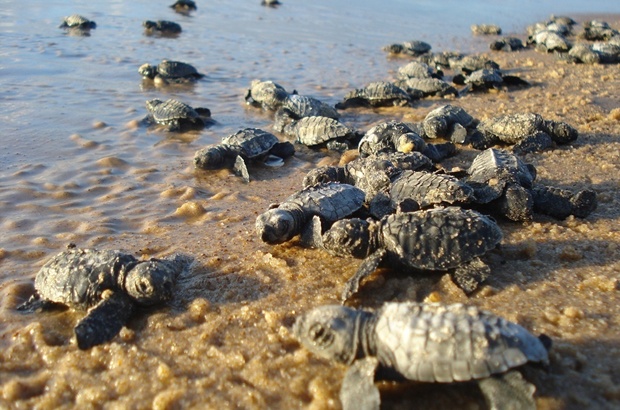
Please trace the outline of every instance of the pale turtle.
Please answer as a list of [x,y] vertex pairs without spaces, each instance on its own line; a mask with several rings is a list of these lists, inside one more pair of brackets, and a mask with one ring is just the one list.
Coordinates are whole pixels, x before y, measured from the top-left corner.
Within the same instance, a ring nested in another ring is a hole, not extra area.
[[171,299],[175,282],[180,273],[191,265],[192,257],[177,254],[163,259],[138,260],[131,255],[114,250],[104,250],[72,248],[60,253],[45,263],[35,276],[35,284],[36,294],[17,310],[32,311],[49,308],[56,304],[66,305],[72,308],[88,311],[87,315],[77,323],[74,329],[78,347],[84,350],[106,342],[116,336],[127,322],[138,306],[149,306],[165,302]]
[[423,41],[417,40],[413,40],[411,41],[407,41],[400,43],[396,43],[385,46],[383,50],[391,54],[401,54],[411,56],[419,56],[428,53],[432,49],[431,45]]
[[528,363],[549,364],[548,350],[552,341],[545,335],[536,337],[519,325],[476,307],[457,304],[453,305],[387,302],[377,310],[357,309],[335,305],[321,306],[299,316],[293,326],[293,334],[302,345],[317,356],[351,366],[345,375],[340,392],[340,399],[344,410],[379,410],[381,401],[379,389],[375,385],[375,379],[402,380],[436,383],[447,383],[476,381],[491,410],[513,409],[533,410],[537,407],[534,398],[535,387],[524,379],[520,372],[512,370]]
[[509,52],[521,50],[526,48],[521,39],[514,37],[504,37],[500,39],[492,42],[491,42],[489,46],[491,50],[498,51],[504,51]]
[[592,20],[584,23],[583,31],[579,33],[579,37],[587,40],[594,41],[608,40],[616,35],[620,34],[617,30],[611,28],[607,22],[599,20]]
[[351,185],[330,182],[315,185],[298,191],[279,204],[273,204],[270,209],[258,216],[255,225],[259,237],[265,242],[273,244],[286,242],[296,235],[300,234],[312,217],[317,215],[321,224],[329,225],[338,220],[349,216],[360,209],[363,205],[365,196],[363,191]]
[[222,139],[221,143],[210,145],[199,150],[195,153],[194,162],[196,168],[208,170],[230,167],[248,183],[250,179],[246,162],[262,160],[271,156],[275,163],[272,165],[280,165],[284,159],[293,155],[295,150],[290,142],[280,142],[276,136],[266,131],[256,128],[245,128]]
[[458,106],[448,104],[439,107],[429,112],[423,120],[423,127],[425,132],[425,136],[432,139],[437,138],[445,138],[457,143],[464,143],[468,133],[467,129],[475,126],[476,120],[462,108]]
[[475,35],[499,35],[503,32],[500,26],[495,24],[475,24],[470,26],[471,31]]
[[88,30],[96,28],[96,23],[90,20],[85,17],[78,14],[72,14],[72,15],[65,17],[59,28],[70,29],[76,29],[88,31]]
[[534,44],[536,50],[544,53],[556,51],[561,52],[567,52],[571,48],[572,44],[561,34],[556,31],[545,29],[546,30],[539,31],[529,36],[528,41],[529,44]]
[[601,58],[600,54],[594,51],[591,44],[583,43],[577,43],[567,52],[557,52],[556,55],[559,60],[565,61],[573,63],[596,64],[601,63]]
[[144,79],[153,80],[159,83],[167,84],[172,83],[178,84],[195,82],[197,80],[205,76],[203,74],[198,72],[196,68],[190,64],[178,61],[168,60],[164,59],[157,66],[146,63],[140,66],[138,71]]
[[277,132],[285,132],[285,127],[295,121],[305,117],[317,116],[322,117],[327,117],[336,120],[340,117],[335,108],[315,98],[296,94],[290,94],[284,100],[281,107],[277,109],[274,115],[274,120],[273,129]]
[[175,99],[169,99],[165,101],[158,99],[146,100],[146,106],[148,113],[144,120],[145,123],[150,124],[154,123],[165,127],[166,131],[184,131],[188,129],[200,129],[212,123],[211,114],[209,108],[193,108],[187,104]]
[[[245,97],[246,104],[264,108],[263,109],[274,111],[283,105],[289,95],[289,93],[280,85],[270,80],[264,81],[256,79],[251,82],[250,88],[246,91]],[[292,94],[296,94],[295,90]]]
[[349,149],[350,144],[356,145],[362,133],[349,127],[335,119],[322,116],[311,116],[298,119],[285,126],[283,130],[286,135],[294,137],[297,143],[312,147],[326,144],[329,149],[335,148],[336,150]]
[[336,104],[336,109],[344,109],[361,106],[366,107],[399,106],[405,106],[411,104],[411,97],[407,92],[394,84],[386,81],[371,82],[361,89],[356,89],[350,92],[346,95],[341,103]]
[[592,50],[598,54],[601,63],[616,63],[620,62],[620,44],[614,44],[610,42],[596,42],[592,44]]
[[178,34],[182,32],[182,28],[181,25],[175,22],[164,20],[150,21],[152,20],[147,20],[143,22],[143,27],[145,27],[145,32],[149,35],[154,34],[158,34],[164,36],[173,36]]
[[539,151],[550,147],[554,144],[567,144],[574,141],[578,138],[578,131],[567,123],[563,122],[543,119],[539,114],[531,113],[515,113],[496,117],[482,121],[477,126],[478,134],[470,140],[475,149],[485,149],[500,142],[513,145],[513,151],[520,153]]
[[413,61],[403,66],[399,67],[397,75],[399,79],[418,78],[434,78],[438,77],[438,74],[434,73],[433,69],[427,64],[423,62]]
[[358,290],[362,279],[372,274],[382,262],[411,269],[415,271],[449,271],[454,282],[468,294],[477,289],[480,283],[488,277],[490,269],[479,257],[496,247],[502,239],[502,231],[493,219],[473,210],[450,206],[417,211],[391,214],[378,221],[355,218],[337,221],[322,235],[319,243],[326,250],[336,255],[365,258],[356,273],[348,280],[342,293],[342,301],[346,300]]

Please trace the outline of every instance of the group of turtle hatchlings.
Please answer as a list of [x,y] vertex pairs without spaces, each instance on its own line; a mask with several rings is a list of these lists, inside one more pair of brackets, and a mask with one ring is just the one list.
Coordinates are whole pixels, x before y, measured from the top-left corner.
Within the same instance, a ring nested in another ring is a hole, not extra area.
[[[536,167],[523,161],[518,155],[573,142],[579,135],[569,124],[545,119],[535,113],[519,113],[478,121],[458,105],[446,104],[431,111],[421,123],[383,122],[364,132],[339,122],[339,111],[355,107],[404,106],[426,96],[460,95],[466,91],[526,84],[523,80],[503,74],[496,63],[482,56],[464,56],[458,53],[430,53],[431,45],[421,41],[409,41],[384,47],[389,53],[407,55],[415,59],[399,69],[397,81],[377,81],[350,92],[334,107],[314,98],[289,91],[273,81],[253,80],[245,96],[246,103],[274,113],[274,131],[294,140],[296,144],[342,151],[358,149],[358,158],[342,166],[321,167],[307,173],[301,189],[257,217],[255,228],[262,241],[275,245],[299,237],[300,245],[320,248],[337,255],[365,259],[340,292],[343,304],[359,291],[362,280],[384,263],[413,273],[446,272],[467,295],[475,291],[493,272],[482,259],[500,245],[503,235],[497,220],[530,221],[535,212],[562,219],[572,215],[585,219],[598,205],[594,191],[573,192],[536,183]],[[445,383],[476,380],[490,408],[535,409],[534,387],[513,369],[529,362],[547,364],[550,341],[546,336],[535,337],[522,327],[472,306],[408,302],[386,303],[378,309],[356,309],[340,305],[318,307],[296,318],[292,334],[314,354],[350,365],[342,384],[340,398],[345,409],[379,409],[381,399],[374,380],[388,375],[415,381]],[[193,264],[193,257],[178,254],[162,259],[139,260],[119,251],[80,249],[73,245],[47,262],[35,276],[36,294],[17,309],[36,312],[58,304],[89,310],[75,328],[77,344],[82,350],[112,340],[137,308],[164,302],[172,297],[176,278]],[[232,168],[249,183],[248,163],[258,161],[277,167],[295,153],[295,146],[262,129],[246,128],[196,152],[194,162],[197,169]],[[568,17],[552,17],[549,21],[528,27],[528,43],[543,51],[555,51],[565,60],[585,63],[618,61],[619,34],[602,21],[586,22],[578,38],[602,43],[569,45],[565,37],[572,34],[576,23]],[[146,101],[148,114],[144,121],[174,132],[214,124],[208,108],[194,108],[176,99]],[[204,77],[191,64],[165,59],[157,65],[143,64],[138,70],[145,80],[164,85],[192,83]],[[481,150],[467,169],[445,170],[439,162],[458,153],[458,144]],[[182,31],[177,23],[166,21],[144,21],[146,32],[175,35]],[[97,25],[80,15],[70,15],[60,27],[88,32]],[[519,39],[506,37],[491,43],[492,50],[514,51],[524,47]],[[500,35],[500,26],[472,25],[472,33],[479,35]],[[170,7],[181,14],[197,10],[194,1],[180,0]],[[453,84],[466,86],[460,90],[443,80],[443,68],[455,70]],[[263,1],[262,5],[275,6],[278,1]],[[444,142],[430,143],[440,137]]]

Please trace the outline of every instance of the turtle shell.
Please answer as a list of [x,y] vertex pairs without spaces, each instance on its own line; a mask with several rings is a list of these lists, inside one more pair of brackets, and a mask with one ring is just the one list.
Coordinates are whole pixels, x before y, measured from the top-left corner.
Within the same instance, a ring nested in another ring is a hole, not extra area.
[[272,81],[253,80],[250,87],[247,92],[245,98],[247,103],[259,105],[268,110],[275,110],[282,105],[289,94],[282,86]]
[[474,197],[474,193],[473,189],[453,176],[442,174],[434,174],[425,172],[405,171],[391,184],[390,197],[394,206],[407,199],[414,200],[422,208],[435,204],[440,204],[467,203],[473,201]]
[[450,305],[406,303],[386,303],[375,313],[376,319],[373,335],[376,345],[376,356],[380,358],[389,358],[389,363],[383,363],[391,367],[407,379],[426,382],[450,382],[482,379],[494,374],[502,373],[529,362],[548,362],[548,353],[541,341],[522,327],[476,307],[459,304]]
[[299,118],[314,116],[319,116],[337,119],[339,115],[336,109],[324,103],[317,99],[310,97],[296,94],[292,94],[287,96],[282,105],[282,107],[290,110],[293,114]]
[[202,76],[196,69],[195,67],[189,64],[183,62],[167,60],[163,60],[157,67],[157,71],[159,75],[165,78],[181,78],[192,77],[196,78]]
[[67,28],[76,28],[87,29],[96,27],[96,23],[82,16],[77,14],[73,14],[64,18],[62,23],[60,27]]
[[392,83],[380,81],[381,82],[373,82],[368,84],[367,86],[360,90],[360,94],[368,101],[371,106],[390,105],[401,105],[408,102],[410,99],[409,95],[402,89]]
[[502,234],[501,230],[494,220],[475,211],[463,209],[459,207],[446,207],[407,213],[392,214],[380,220],[380,227],[383,243],[390,256],[416,269],[431,270],[445,270],[457,267],[479,256],[496,247],[502,239]]
[[354,130],[334,119],[321,116],[311,116],[299,119],[293,124],[291,128],[298,142],[308,146],[318,145],[334,139],[343,138],[349,138],[355,134]]
[[428,64],[421,62],[413,61],[403,66],[398,69],[398,77],[403,79],[412,78],[431,78],[433,74],[433,70]]
[[505,143],[512,144],[518,143],[527,137],[534,134],[538,131],[544,130],[544,120],[540,115],[532,113],[518,113],[493,118],[481,122],[477,127],[479,131],[485,134],[490,134],[498,138]]
[[490,70],[488,69],[481,69],[473,72],[465,78],[465,83],[470,84],[475,87],[492,87],[501,85],[503,83],[503,79],[499,70],[495,69]]
[[240,149],[240,153],[247,158],[255,158],[268,153],[279,141],[275,135],[260,129],[254,128],[245,128],[229,136],[222,139],[222,144],[239,147]]
[[199,120],[200,118],[199,114],[189,105],[180,101],[173,99],[169,99],[165,101],[154,99],[146,102],[147,109],[157,124],[167,125],[178,120],[188,120],[193,122]]

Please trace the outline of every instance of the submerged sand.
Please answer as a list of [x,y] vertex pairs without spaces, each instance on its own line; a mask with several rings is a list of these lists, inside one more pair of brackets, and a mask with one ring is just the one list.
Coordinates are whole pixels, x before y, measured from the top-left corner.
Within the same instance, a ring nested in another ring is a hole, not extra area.
[[[82,176],[65,175],[64,182],[47,187],[43,181],[51,172],[58,181],[62,172],[37,164],[25,166],[5,178],[24,179],[22,188],[1,198],[4,204],[66,215],[45,237],[22,232],[37,232],[38,219],[2,220],[8,246],[0,250],[0,266],[10,275],[1,283],[0,407],[52,409],[63,408],[149,409],[204,408],[339,408],[338,391],[346,367],[313,356],[294,340],[290,331],[296,315],[320,304],[337,303],[340,291],[361,261],[335,257],[320,250],[302,249],[295,240],[275,247],[261,242],[254,232],[255,216],[300,188],[303,175],[315,166],[339,162],[335,154],[302,150],[281,169],[261,168],[254,171],[255,180],[246,185],[227,171],[195,172],[186,157],[173,166],[158,167],[156,158],[136,160],[106,155],[106,147],[76,134],[76,150],[101,150],[101,160],[85,166]],[[537,386],[536,399],[540,409],[618,408],[620,404],[620,106],[620,71],[617,65],[570,65],[556,61],[553,56],[528,51],[490,55],[503,69],[532,83],[529,89],[470,94],[457,100],[427,99],[410,108],[360,109],[346,112],[343,120],[365,130],[377,122],[391,120],[420,121],[432,109],[447,102],[458,105],[480,120],[503,114],[535,112],[548,119],[568,122],[579,130],[579,138],[570,145],[524,156],[538,168],[538,182],[573,190],[592,189],[598,194],[598,209],[586,219],[571,218],[561,221],[538,215],[529,223],[500,222],[504,237],[501,248],[487,256],[493,275],[478,293],[468,298],[445,274],[420,278],[385,269],[365,282],[352,305],[377,306],[388,300],[459,302],[479,306],[553,339],[549,369],[527,369],[523,374]],[[113,341],[86,351],[78,350],[71,330],[83,313],[70,310],[26,315],[14,311],[32,292],[32,279],[38,268],[71,241],[83,246],[125,250],[145,258],[183,252],[197,256],[196,268],[179,280],[177,295],[169,306],[140,311]],[[484,408],[484,402],[473,384],[450,387],[415,384],[402,387],[384,382],[380,390],[388,408]],[[443,165],[447,167],[467,166],[477,152],[466,148]],[[168,142],[161,154],[191,155],[191,151]],[[113,235],[115,224],[132,227],[134,234]],[[607,19],[617,27],[619,21]]]

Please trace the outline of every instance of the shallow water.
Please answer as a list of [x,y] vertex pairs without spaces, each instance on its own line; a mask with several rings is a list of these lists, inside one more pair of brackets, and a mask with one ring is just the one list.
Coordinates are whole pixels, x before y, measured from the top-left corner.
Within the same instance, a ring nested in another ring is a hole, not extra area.
[[[386,57],[380,46],[412,39],[428,41],[436,51],[486,52],[488,38],[470,36],[469,25],[489,21],[523,37],[524,27],[553,13],[577,16],[604,13],[618,26],[618,2],[564,2],[561,9],[548,2],[466,2],[393,1],[388,9],[373,1],[347,2],[288,2],[274,10],[249,2],[208,2],[190,16],[176,15],[165,3],[112,1],[102,5],[60,1],[30,4],[27,11],[16,2],[0,1],[0,147],[0,224],[3,234],[0,243],[0,344],[4,352],[0,362],[1,405],[10,407],[153,408],[195,407],[290,408],[294,407],[335,408],[343,369],[313,357],[293,341],[288,331],[296,313],[318,304],[336,302],[340,288],[360,262],[332,257],[323,252],[298,248],[295,243],[272,247],[262,243],[253,232],[256,215],[299,188],[303,174],[316,165],[338,161],[335,156],[303,149],[281,169],[256,168],[249,186],[227,171],[194,172],[192,158],[196,150],[244,127],[271,127],[270,115],[245,105],[242,97],[253,78],[269,79],[334,105],[349,89],[389,77],[407,60]],[[376,278],[365,293],[369,305],[390,299],[426,299],[431,293],[445,302],[472,302],[558,339],[551,376],[535,375],[540,393],[539,405],[551,408],[613,407],[619,401],[618,383],[618,295],[620,236],[618,160],[620,129],[610,110],[619,107],[620,76],[617,66],[558,66],[551,57],[529,52],[496,56],[502,67],[525,77],[534,88],[507,93],[468,96],[455,102],[480,119],[504,113],[531,111],[576,125],[582,134],[575,146],[529,156],[543,182],[574,189],[594,188],[600,199],[599,210],[586,220],[555,221],[543,218],[527,225],[505,224],[505,253],[490,262],[497,275],[483,294],[469,300],[444,280],[415,282],[410,277]],[[32,278],[41,265],[71,242],[81,247],[119,248],[146,258],[184,251],[198,257],[197,269],[179,283],[179,293],[169,308],[156,309],[138,317],[112,343],[81,353],[71,340],[71,329],[82,313],[17,314],[14,308],[32,293]],[[210,109],[217,123],[206,130],[178,134],[139,126],[147,99],[172,97]],[[193,86],[162,89],[140,79],[137,69],[144,62],[155,64],[165,58],[189,62],[208,76]],[[443,99],[429,99],[410,109],[351,110],[344,113],[342,121],[366,131],[371,124],[388,119],[419,120]],[[78,12],[99,23],[88,37],[70,36],[57,27],[63,16]],[[146,37],[140,23],[147,18],[178,21],[184,28],[179,38]],[[387,385],[384,389],[397,406],[400,395]],[[581,386],[573,395],[560,387],[566,383]],[[424,400],[432,404],[436,392],[423,390]],[[465,152],[460,160],[471,160],[472,152]]]

